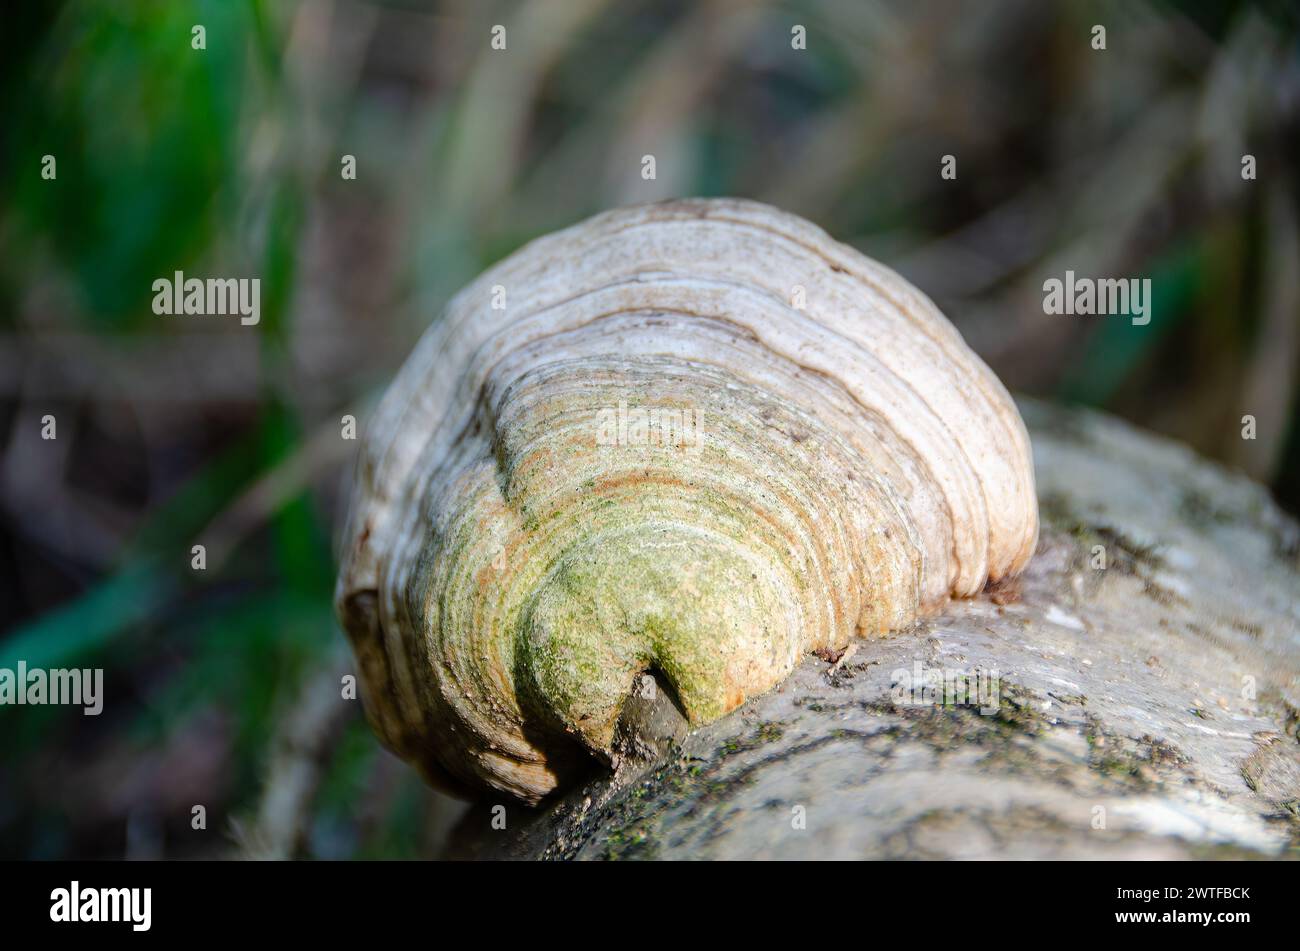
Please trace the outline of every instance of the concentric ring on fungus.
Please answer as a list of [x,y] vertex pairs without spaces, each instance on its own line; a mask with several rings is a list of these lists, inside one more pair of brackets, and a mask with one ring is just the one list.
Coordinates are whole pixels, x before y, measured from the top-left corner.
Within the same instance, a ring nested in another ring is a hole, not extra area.
[[358,657],[367,712],[382,740],[437,782],[494,787],[535,803],[590,754],[610,763],[619,714],[640,672],[652,670],[669,686],[692,725],[710,721],[778,684],[807,652],[907,626],[923,610],[1022,570],[1036,545],[1037,513],[1028,436],[1009,394],[926,296],[893,272],[796,217],[748,200],[687,200],[611,211],[525,246],[462,290],[419,342],[366,428],[337,594],[339,612]]

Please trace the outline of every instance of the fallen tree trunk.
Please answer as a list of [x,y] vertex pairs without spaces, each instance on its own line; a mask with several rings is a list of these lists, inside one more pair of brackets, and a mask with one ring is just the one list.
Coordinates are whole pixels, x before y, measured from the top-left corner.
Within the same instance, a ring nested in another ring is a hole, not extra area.
[[506,801],[480,803],[462,821],[451,850],[460,856],[538,858],[1066,858],[1299,857],[1300,840],[1300,532],[1258,486],[1174,445],[1097,415],[1026,403],[1022,408],[1033,438],[1043,528],[1037,554],[1021,580],[961,603],[886,639],[862,641],[842,657],[809,657],[781,687],[689,736],[666,690],[628,717],[631,755],[614,775],[602,775],[536,811]]

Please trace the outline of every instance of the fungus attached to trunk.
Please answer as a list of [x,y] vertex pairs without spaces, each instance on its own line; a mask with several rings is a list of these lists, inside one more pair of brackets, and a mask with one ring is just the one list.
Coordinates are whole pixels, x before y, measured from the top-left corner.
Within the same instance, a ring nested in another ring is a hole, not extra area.
[[589,755],[611,763],[620,757],[620,719],[638,684],[664,683],[691,725],[713,720],[779,683],[809,650],[844,648],[853,636],[876,636],[907,625],[923,610],[1020,572],[1033,551],[1038,523],[1028,437],[1006,390],[929,300],[902,278],[798,218],[750,201],[690,200],[613,211],[529,244],[462,290],[424,337],[390,389],[365,435],[338,593],[339,612],[359,658],[367,710],[382,739],[436,780],[493,787],[536,802]]

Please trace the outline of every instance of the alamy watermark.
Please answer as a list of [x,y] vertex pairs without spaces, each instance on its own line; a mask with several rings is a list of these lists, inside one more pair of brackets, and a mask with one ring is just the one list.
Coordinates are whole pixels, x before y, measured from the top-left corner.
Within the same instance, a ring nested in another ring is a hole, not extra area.
[[894,703],[900,706],[962,706],[977,707],[982,715],[995,715],[1000,709],[1000,677],[996,671],[983,669],[961,670],[929,667],[916,660],[910,670],[906,668],[895,669],[891,675],[891,696]]
[[97,716],[102,712],[103,700],[102,688],[103,668],[87,669],[58,669],[28,668],[25,661],[19,661],[16,670],[0,667],[0,705],[79,705],[84,707],[84,715]]
[[78,880],[72,880],[68,888],[56,888],[51,893],[50,921],[57,923],[129,923],[136,932],[150,931],[152,889],[148,887],[99,888],[82,886]]
[[1043,283],[1044,298],[1043,309],[1046,314],[1130,316],[1133,326],[1144,326],[1151,321],[1151,278],[1103,279],[1077,278],[1074,271],[1067,269],[1064,280],[1052,277]]
[[152,289],[155,295],[152,302],[153,312],[158,315],[239,315],[241,324],[247,326],[256,325],[260,320],[260,278],[185,278],[183,271],[176,271],[173,278],[159,278],[153,282]]
[[699,451],[703,444],[702,414],[698,408],[665,406],[638,406],[630,408],[625,400],[620,400],[617,407],[605,407],[599,410],[597,420],[597,444],[601,446],[659,446]]

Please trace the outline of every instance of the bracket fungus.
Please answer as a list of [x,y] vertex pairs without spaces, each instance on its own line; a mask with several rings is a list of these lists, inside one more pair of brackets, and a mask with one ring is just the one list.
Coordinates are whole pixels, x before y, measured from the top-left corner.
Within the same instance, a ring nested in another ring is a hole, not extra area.
[[438,785],[496,788],[535,803],[592,758],[615,763],[619,719],[642,674],[652,671],[692,725],[713,720],[780,683],[805,653],[900,629],[950,597],[970,596],[1025,567],[1036,543],[1038,520],[1027,430],[1005,389],[927,297],[900,276],[793,215],[746,200],[683,200],[611,211],[531,243],[465,287],[423,337],[379,406],[363,440],[337,593],[338,611],[357,655],[369,719],[384,742]]

